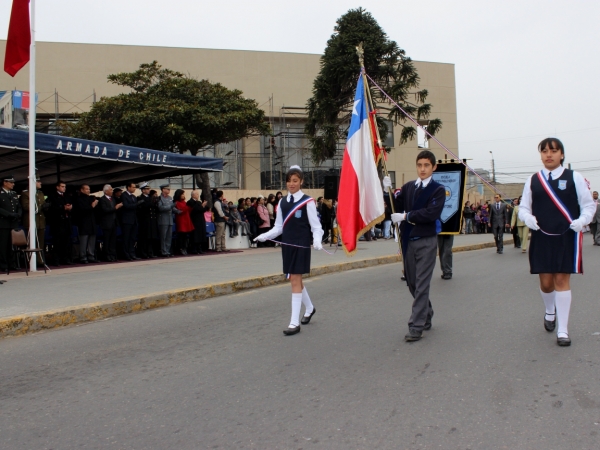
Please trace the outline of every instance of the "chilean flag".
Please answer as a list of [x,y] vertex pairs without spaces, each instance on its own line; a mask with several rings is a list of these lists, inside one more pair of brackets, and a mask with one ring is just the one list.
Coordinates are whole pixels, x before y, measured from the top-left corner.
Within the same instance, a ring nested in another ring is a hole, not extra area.
[[356,250],[358,238],[366,231],[384,219],[384,206],[382,189],[378,175],[374,154],[373,141],[365,92],[363,77],[361,76],[358,82],[348,136],[344,152],[339,190],[337,215],[337,219],[345,252],[352,255]]
[[29,62],[30,58],[30,51],[31,37],[29,7],[29,0],[13,0],[7,40],[6,45],[4,68],[5,72],[14,77],[21,68]]

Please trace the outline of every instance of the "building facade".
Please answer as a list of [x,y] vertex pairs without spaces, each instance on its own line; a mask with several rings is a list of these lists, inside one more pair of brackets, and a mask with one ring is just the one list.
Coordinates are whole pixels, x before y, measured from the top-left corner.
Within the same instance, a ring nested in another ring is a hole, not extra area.
[[[339,155],[317,167],[311,160],[303,130],[306,115],[305,106],[312,93],[313,82],[319,71],[320,55],[273,52],[67,43],[36,42],[37,64],[36,84],[38,96],[38,127],[43,122],[47,132],[53,132],[55,120],[68,119],[74,114],[87,111],[96,100],[104,96],[111,96],[128,91],[107,81],[108,74],[136,71],[141,63],[149,63],[155,60],[164,67],[242,91],[245,97],[255,99],[268,117],[274,133],[274,137],[256,136],[206,149],[200,154],[224,158],[224,173],[214,176],[214,185],[226,188],[249,190],[279,190],[285,187],[282,175],[292,163],[300,165],[307,174],[307,185],[311,188],[322,188],[324,175],[339,173],[343,146],[340,142]],[[421,80],[420,88],[429,90],[428,103],[432,104],[431,118],[441,118],[443,125],[437,136],[452,152],[458,153],[455,76],[453,64],[414,61]],[[400,129],[395,129],[390,143],[392,148],[388,161],[388,169],[397,185],[415,178],[415,158],[420,149],[417,140],[399,146]],[[28,90],[28,65],[13,78],[4,73],[0,74],[0,90]],[[444,152],[434,141],[426,144],[442,160]],[[0,52],[4,53],[6,41],[0,41]],[[191,178],[182,182],[191,184]]]

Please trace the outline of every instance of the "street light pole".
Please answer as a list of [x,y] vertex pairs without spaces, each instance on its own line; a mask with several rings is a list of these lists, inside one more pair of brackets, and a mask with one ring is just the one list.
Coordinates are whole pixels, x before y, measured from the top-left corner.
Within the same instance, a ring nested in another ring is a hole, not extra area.
[[492,156],[492,181],[495,185],[496,184],[495,167],[495,163],[493,153],[494,152],[490,151],[489,152]]

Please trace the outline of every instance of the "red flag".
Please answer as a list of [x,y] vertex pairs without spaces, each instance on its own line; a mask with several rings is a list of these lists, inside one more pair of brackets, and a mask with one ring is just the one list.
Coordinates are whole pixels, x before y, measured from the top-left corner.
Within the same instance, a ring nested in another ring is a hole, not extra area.
[[18,72],[30,59],[30,50],[31,38],[29,8],[29,0],[13,0],[6,47],[4,67],[5,72],[14,77]]

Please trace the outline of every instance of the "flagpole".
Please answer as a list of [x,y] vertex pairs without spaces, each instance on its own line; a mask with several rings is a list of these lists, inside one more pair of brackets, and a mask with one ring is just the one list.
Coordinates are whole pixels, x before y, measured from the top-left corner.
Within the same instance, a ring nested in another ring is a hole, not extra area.
[[[364,65],[364,51],[362,42],[356,47],[361,69],[361,75],[363,78],[363,83],[370,111],[375,111],[369,88]],[[389,194],[389,202],[392,213],[395,213],[394,200],[393,192],[391,187],[388,188]],[[400,255],[402,255],[402,250],[399,227],[398,223],[394,224],[398,241]],[[375,132],[378,144],[382,151],[385,151],[382,144],[378,128],[376,125],[376,115],[375,118]],[[382,163],[385,176],[389,176],[386,163],[386,158],[382,154]],[[369,119],[369,126],[371,126]]]
[[[36,113],[36,90],[35,81],[36,69],[35,36],[35,0],[30,0],[30,27],[31,37],[30,52],[29,91],[30,102],[29,111],[29,200],[29,248],[35,250],[37,241],[36,237],[37,227],[36,218],[37,196],[35,166],[35,135]],[[36,253],[31,251],[30,268],[30,272],[36,272],[37,268]]]

